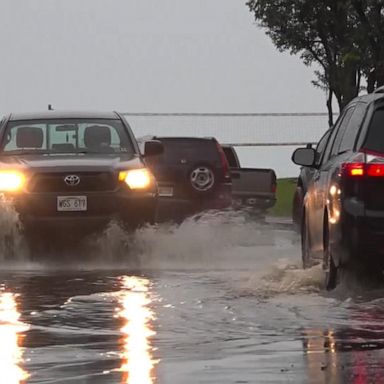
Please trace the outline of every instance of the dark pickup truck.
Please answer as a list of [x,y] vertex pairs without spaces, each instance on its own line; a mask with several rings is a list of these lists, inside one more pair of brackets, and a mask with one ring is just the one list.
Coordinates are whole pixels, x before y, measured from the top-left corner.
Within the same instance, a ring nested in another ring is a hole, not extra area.
[[251,208],[255,211],[261,213],[274,206],[276,199],[276,175],[273,169],[246,168],[242,168],[236,152],[233,146],[227,145],[222,145],[225,154],[230,168],[230,173],[232,181],[232,196],[233,206],[236,208]]
[[144,158],[161,153],[163,148],[160,142],[152,141],[146,143],[144,156],[140,154],[137,143],[126,120],[119,113],[57,112],[50,111],[32,114],[10,114],[0,122],[0,193],[12,202],[23,226],[24,231],[29,239],[53,239],[57,237],[68,239],[69,232],[81,238],[85,234],[102,228],[112,220],[117,220],[129,228],[134,228],[146,222],[154,222],[157,208],[157,183],[151,172],[145,165]]

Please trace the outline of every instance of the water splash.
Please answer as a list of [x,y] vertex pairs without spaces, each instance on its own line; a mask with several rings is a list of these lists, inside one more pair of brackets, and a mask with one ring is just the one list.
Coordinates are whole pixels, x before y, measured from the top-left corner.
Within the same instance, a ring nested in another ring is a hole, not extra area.
[[265,270],[259,271],[259,273],[250,273],[249,276],[244,278],[240,285],[242,291],[246,294],[255,294],[260,297],[267,298],[280,294],[291,294],[314,293],[321,291],[324,287],[324,272],[320,264],[308,269],[303,269],[300,264],[292,260],[280,259],[272,264]]
[[169,269],[233,268],[247,268],[251,265],[256,265],[265,258],[262,254],[263,248],[283,247],[284,242],[291,241],[283,238],[279,239],[262,223],[248,219],[239,212],[209,212],[202,215],[198,215],[187,219],[179,225],[165,225],[144,228],[136,232],[133,246],[140,259],[141,265],[146,268]]
[[21,224],[19,218],[19,216],[15,210],[11,202],[7,201],[2,197],[0,197],[0,260],[4,261],[17,259],[21,259],[25,257],[25,249],[21,232]]
[[50,255],[44,263],[30,263],[15,264],[13,269],[25,268],[34,270],[39,269],[48,270],[57,268],[71,270],[123,269],[136,270],[192,270],[225,271],[225,280],[240,276],[239,271],[245,271],[241,276],[242,284],[266,292],[289,292],[306,287],[313,290],[318,284],[318,273],[303,271],[297,264],[299,257],[298,245],[293,240],[294,235],[291,231],[277,229],[266,223],[252,219],[241,212],[227,211],[222,212],[211,211],[188,218],[179,225],[165,224],[144,227],[133,233],[126,233],[115,221],[100,235],[90,236],[79,249],[69,250],[69,259],[60,252]]

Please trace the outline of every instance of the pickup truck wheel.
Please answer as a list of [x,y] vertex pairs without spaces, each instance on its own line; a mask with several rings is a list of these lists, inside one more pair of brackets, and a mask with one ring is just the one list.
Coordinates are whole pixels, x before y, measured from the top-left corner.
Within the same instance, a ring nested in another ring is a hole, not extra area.
[[25,237],[29,253],[29,259],[32,261],[36,261],[43,258],[46,253],[46,247],[44,244],[43,239],[38,236],[33,236],[29,234]]
[[4,259],[7,260],[14,260],[14,259],[16,255],[16,247],[14,234],[13,233],[11,234],[7,234],[4,238],[4,253],[5,251]]
[[119,221],[122,228],[128,232],[133,232],[141,227],[148,225],[153,225],[162,217],[159,214],[159,209],[157,205],[151,205],[146,207],[144,206],[139,206],[135,212],[130,212],[126,215],[122,215]]
[[215,175],[213,171],[210,166],[204,165],[200,165],[193,168],[189,175],[189,179],[192,190],[196,193],[207,193],[212,191],[215,185]]

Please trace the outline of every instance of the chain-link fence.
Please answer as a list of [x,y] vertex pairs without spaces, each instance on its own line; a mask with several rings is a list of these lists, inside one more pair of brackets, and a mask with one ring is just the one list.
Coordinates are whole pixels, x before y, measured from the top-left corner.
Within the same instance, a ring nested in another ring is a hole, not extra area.
[[294,176],[298,173],[297,167],[292,164],[290,160],[291,154],[295,147],[311,142],[317,142],[328,127],[328,115],[324,113],[265,113],[243,114],[183,113],[126,113],[125,115],[137,137],[149,135],[162,136],[216,137],[222,143],[235,145],[243,166],[254,167],[274,168],[279,177]]

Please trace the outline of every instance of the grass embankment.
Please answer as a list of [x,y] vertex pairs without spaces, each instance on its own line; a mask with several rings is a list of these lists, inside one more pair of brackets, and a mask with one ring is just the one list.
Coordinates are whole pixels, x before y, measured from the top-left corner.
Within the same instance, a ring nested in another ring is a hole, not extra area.
[[296,187],[297,178],[287,178],[283,179],[277,179],[277,191],[276,195],[277,199],[275,206],[268,211],[272,216],[285,217],[291,217],[292,213],[292,206],[293,198]]

